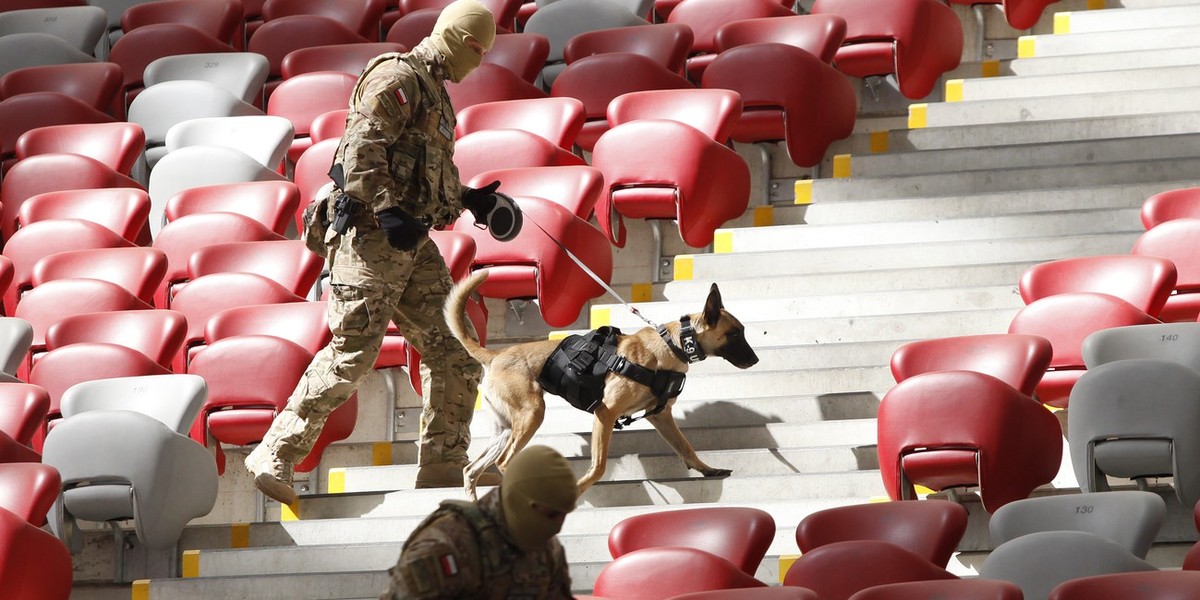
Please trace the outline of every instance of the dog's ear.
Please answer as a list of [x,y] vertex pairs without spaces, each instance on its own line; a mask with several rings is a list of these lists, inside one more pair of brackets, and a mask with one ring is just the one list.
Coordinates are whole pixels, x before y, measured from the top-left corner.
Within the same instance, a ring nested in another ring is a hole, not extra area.
[[711,285],[704,309],[704,320],[707,325],[714,328],[719,322],[721,318],[721,311],[724,307],[720,293],[717,285],[715,282]]

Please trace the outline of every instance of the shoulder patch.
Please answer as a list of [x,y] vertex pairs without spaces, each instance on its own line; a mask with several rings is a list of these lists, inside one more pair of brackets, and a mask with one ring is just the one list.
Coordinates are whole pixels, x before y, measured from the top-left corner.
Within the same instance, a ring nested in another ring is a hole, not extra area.
[[394,94],[400,105],[404,105],[408,103],[408,100],[402,88],[397,88],[394,90]]

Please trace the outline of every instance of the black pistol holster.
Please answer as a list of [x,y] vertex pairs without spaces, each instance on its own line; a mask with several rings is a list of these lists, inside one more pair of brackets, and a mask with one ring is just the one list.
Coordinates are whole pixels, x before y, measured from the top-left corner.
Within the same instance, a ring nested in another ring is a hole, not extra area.
[[349,226],[350,219],[354,210],[353,200],[344,192],[345,184],[344,172],[341,164],[334,162],[328,174],[337,188],[336,197],[334,205],[334,217],[331,227],[338,235],[345,234]]

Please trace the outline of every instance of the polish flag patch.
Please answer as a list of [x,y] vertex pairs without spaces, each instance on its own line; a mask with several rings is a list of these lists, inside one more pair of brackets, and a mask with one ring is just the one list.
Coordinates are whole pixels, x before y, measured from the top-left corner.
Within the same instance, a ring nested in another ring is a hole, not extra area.
[[398,88],[394,90],[394,94],[397,99],[401,105],[407,104],[407,99],[402,89]]
[[[453,576],[459,574],[459,569],[455,557],[451,553],[440,557],[439,561],[442,569],[445,576]],[[398,90],[398,95],[400,94]]]

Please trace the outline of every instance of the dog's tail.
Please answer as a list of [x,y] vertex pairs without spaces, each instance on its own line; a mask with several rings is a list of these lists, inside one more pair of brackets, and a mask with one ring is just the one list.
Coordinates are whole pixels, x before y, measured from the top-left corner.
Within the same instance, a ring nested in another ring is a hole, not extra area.
[[467,300],[486,279],[488,275],[488,270],[484,269],[475,272],[465,279],[454,286],[448,296],[444,309],[444,317],[454,336],[462,345],[471,357],[485,366],[489,365],[498,353],[480,345],[466,317],[465,312]]

